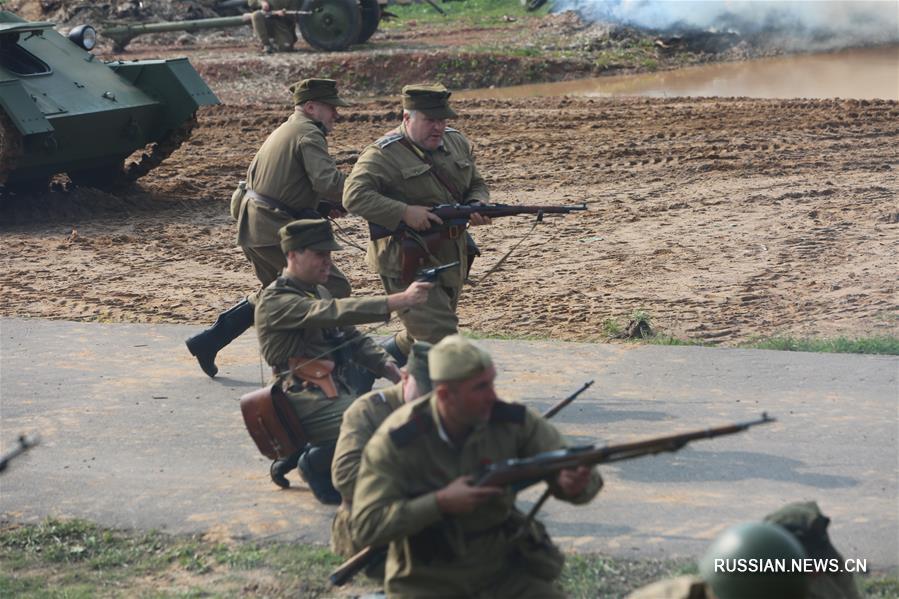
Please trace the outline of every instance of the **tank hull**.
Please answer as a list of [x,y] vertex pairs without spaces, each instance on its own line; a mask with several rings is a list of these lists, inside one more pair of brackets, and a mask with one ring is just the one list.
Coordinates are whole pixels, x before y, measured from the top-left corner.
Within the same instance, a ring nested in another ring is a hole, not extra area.
[[200,106],[218,104],[217,98],[186,59],[103,62],[58,33],[45,23],[28,23],[9,13],[0,13],[0,110],[5,118],[0,119],[0,126],[7,129],[0,138],[7,147],[0,152],[4,157],[0,170],[0,185],[43,180],[55,174],[122,164],[126,157],[149,144],[161,144],[190,121]]

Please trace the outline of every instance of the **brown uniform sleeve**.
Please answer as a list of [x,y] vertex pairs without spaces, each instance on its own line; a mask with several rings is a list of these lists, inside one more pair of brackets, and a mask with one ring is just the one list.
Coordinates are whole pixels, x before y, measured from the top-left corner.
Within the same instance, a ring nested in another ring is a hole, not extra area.
[[476,165],[472,148],[470,143],[466,138],[469,160],[471,161],[473,172],[470,184],[464,195],[464,203],[480,202],[485,203],[489,202],[490,198],[489,190],[486,183],[480,174]]
[[343,205],[350,213],[360,216],[364,219],[392,230],[396,229],[402,221],[407,205],[402,201],[388,197],[381,192],[389,187],[387,183],[393,175],[387,157],[382,155],[376,146],[370,146],[363,151],[346,182],[343,195]]
[[351,527],[353,539],[361,545],[382,545],[394,540],[412,535],[437,522],[443,517],[437,503],[435,491],[416,496],[404,484],[411,474],[403,471],[402,462],[394,453],[400,451],[393,444],[383,424],[364,449],[354,494]]
[[[325,299],[300,298],[294,293],[265,302],[263,306],[257,306],[257,312],[263,308],[265,312],[264,316],[268,329],[273,330],[291,330],[301,328],[320,328],[343,327],[386,320],[388,314],[386,297]],[[355,334],[360,334],[354,329]]]
[[337,169],[335,160],[328,152],[327,141],[323,135],[308,134],[301,139],[299,148],[307,175],[315,192],[327,200],[337,203],[342,200],[346,175]]

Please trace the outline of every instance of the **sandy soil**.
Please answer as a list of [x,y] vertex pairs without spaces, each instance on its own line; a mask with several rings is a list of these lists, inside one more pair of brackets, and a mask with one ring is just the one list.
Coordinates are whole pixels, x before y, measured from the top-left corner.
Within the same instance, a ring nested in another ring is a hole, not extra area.
[[[463,328],[494,334],[533,335],[570,340],[602,339],[607,319],[623,322],[634,309],[648,310],[661,332],[691,339],[734,344],[758,336],[781,334],[804,336],[897,334],[896,250],[899,239],[899,107],[896,102],[687,99],[552,99],[458,101],[458,126],[476,143],[478,163],[497,201],[528,204],[588,204],[589,211],[542,222],[498,272],[463,293],[460,311]],[[218,312],[255,287],[252,271],[234,241],[234,225],[226,210],[230,193],[265,136],[285,118],[291,107],[249,102],[203,110],[193,137],[134,188],[111,195],[84,189],[37,198],[9,198],[0,213],[2,315],[109,321],[210,323]],[[341,168],[349,170],[359,150],[396,124],[399,114],[391,101],[370,101],[350,109],[330,141]],[[476,280],[531,228],[532,219],[516,216],[473,231],[484,252],[473,273]],[[361,295],[381,292],[375,276],[366,269],[361,252],[352,248],[336,258]],[[364,245],[364,222],[354,217],[339,221],[349,237]]]

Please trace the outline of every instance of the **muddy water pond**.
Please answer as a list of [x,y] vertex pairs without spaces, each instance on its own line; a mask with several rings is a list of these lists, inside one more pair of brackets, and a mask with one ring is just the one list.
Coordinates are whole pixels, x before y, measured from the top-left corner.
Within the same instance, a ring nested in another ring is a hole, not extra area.
[[812,98],[899,99],[899,45],[813,54],[794,55],[732,63],[719,63],[670,71],[491,89],[471,90],[455,94],[463,98],[509,98],[568,95],[604,97],[609,96],[711,96],[767,98]]

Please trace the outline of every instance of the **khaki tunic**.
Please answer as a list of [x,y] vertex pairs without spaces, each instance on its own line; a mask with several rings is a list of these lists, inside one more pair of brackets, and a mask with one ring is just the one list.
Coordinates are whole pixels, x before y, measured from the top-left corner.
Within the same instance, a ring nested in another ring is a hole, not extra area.
[[403,405],[403,384],[399,383],[390,387],[373,391],[360,397],[344,413],[332,465],[332,482],[345,500],[338,509],[332,524],[331,537],[331,548],[337,554],[349,558],[363,548],[352,542],[350,527],[350,509],[363,449],[383,421],[395,410]]
[[674,578],[655,582],[640,588],[627,595],[627,599],[709,599],[710,596],[702,579],[695,576],[685,575]]
[[[297,41],[296,30],[296,22],[294,18],[290,17],[266,16],[262,10],[257,10],[251,14],[251,21],[254,32],[263,46],[273,46],[279,50],[290,50]],[[300,10],[302,2],[298,0],[268,0],[271,10],[275,11],[283,9],[292,10]],[[248,4],[250,8],[261,8],[261,0],[250,0]]]
[[[329,155],[324,126],[297,110],[267,138],[256,154],[247,171],[247,189],[285,204],[296,214],[306,211],[315,211],[320,201],[340,202],[346,176],[337,170],[335,160]],[[242,200],[238,217],[238,242],[253,265],[258,278],[264,287],[269,285],[287,264],[280,247],[278,230],[296,218],[292,215],[246,196]],[[348,297],[351,291],[350,285],[344,274],[332,265],[332,273],[326,286],[334,297]]]
[[[280,277],[260,293],[255,309],[255,322],[262,355],[268,364],[281,368],[292,357],[318,358],[336,360],[336,346],[350,339],[356,340],[344,346],[350,359],[380,376],[384,374],[387,362],[391,360],[386,352],[367,336],[362,334],[351,325],[384,321],[388,315],[386,297],[333,299],[323,286],[312,286],[287,277]],[[341,370],[336,367],[334,377],[339,394],[337,399],[329,399],[319,388],[307,388],[289,372],[277,375],[273,382],[281,385],[290,400],[302,423],[310,443],[317,444],[337,439],[343,413],[355,398],[343,378]],[[337,334],[343,334],[343,339],[334,339]]]
[[[475,473],[482,464],[529,456],[566,445],[558,431],[537,413],[519,404],[496,403],[489,421],[476,427],[460,447],[454,447],[443,432],[437,415],[436,396],[429,394],[398,409],[390,415],[365,447],[354,494],[351,527],[354,539],[361,545],[390,544],[386,567],[385,588],[391,597],[470,596],[560,596],[560,592],[554,583],[532,575],[515,550],[510,531],[502,525],[513,518],[515,494],[509,487],[502,496],[489,500],[472,513],[453,517],[444,516],[437,507],[436,491],[460,476]],[[594,497],[601,487],[601,480],[594,469],[589,485],[579,497],[565,500],[576,504],[585,503]],[[554,495],[560,496],[560,489],[553,488]]]
[[[407,205],[433,206],[457,201],[432,173],[432,168],[415,153],[399,141],[405,134],[402,125],[364,150],[347,180],[343,196],[344,207],[350,212],[392,230],[398,228]],[[468,262],[465,235],[459,235],[457,239],[444,241],[433,255],[432,265],[443,265],[458,260],[461,267],[443,273],[425,305],[414,308],[399,315],[410,338],[398,338],[401,349],[407,354],[413,339],[436,343],[444,337],[457,331],[456,305],[462,284],[467,274]],[[431,158],[462,195],[464,202],[489,202],[489,191],[475,164],[471,146],[466,138],[455,129],[447,128],[441,147],[429,152]],[[390,237],[368,243],[367,263],[379,274],[388,293],[395,293],[407,287],[400,281],[402,269],[400,243]]]

